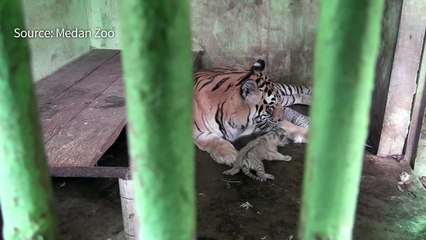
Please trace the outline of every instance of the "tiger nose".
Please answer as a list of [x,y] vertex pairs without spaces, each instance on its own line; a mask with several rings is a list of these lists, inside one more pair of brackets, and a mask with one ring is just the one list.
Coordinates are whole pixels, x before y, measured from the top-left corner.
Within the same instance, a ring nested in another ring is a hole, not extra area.
[[284,119],[284,109],[281,107],[276,107],[273,112],[272,117],[272,121],[276,122],[280,121]]
[[275,124],[276,123],[282,120],[283,119],[281,119],[278,117],[273,117],[272,120]]

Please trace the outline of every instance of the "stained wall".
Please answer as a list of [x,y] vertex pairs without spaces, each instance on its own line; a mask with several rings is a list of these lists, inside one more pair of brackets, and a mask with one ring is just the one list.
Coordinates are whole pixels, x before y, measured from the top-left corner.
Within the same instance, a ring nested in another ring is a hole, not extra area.
[[250,1],[228,0],[221,1],[196,0],[192,1],[192,20],[193,36],[196,42],[204,48],[207,54],[205,60],[207,66],[215,65],[240,64],[250,64],[260,57],[267,61],[267,71],[274,81],[302,84],[310,84],[312,80],[313,52],[315,39],[318,10],[318,4],[316,0],[256,0]]
[[402,4],[402,0],[385,0],[385,9],[383,15],[381,37],[382,37],[379,55],[376,67],[375,86],[373,94],[373,100],[370,113],[370,129],[367,143],[372,147],[371,149],[375,154],[378,148],[382,130],[385,111],[386,110],[387,98],[394,56],[398,33],[399,24],[401,15]]
[[[310,84],[312,80],[312,64],[318,9],[317,0],[252,0],[248,1],[230,0],[217,1],[203,0],[191,0],[192,17],[193,49],[204,49],[206,53],[203,58],[204,67],[233,64],[250,65],[259,58],[265,59],[267,63],[267,71],[275,81],[303,84]],[[120,49],[119,28],[117,9],[117,0],[94,0],[88,2],[88,25],[93,31],[95,28],[112,29],[119,35],[111,39],[91,39],[90,45],[95,48]]]
[[117,7],[117,0],[91,0],[87,2],[87,12],[88,16],[89,26],[92,32],[96,32],[100,30],[113,31],[116,35],[112,38],[103,38],[91,37],[91,45],[93,48],[114,49],[120,49],[120,36],[118,20]]
[[[87,30],[89,28],[87,15],[86,0],[69,0],[65,1],[43,0],[31,1],[33,0],[23,0],[22,3],[25,16],[26,30],[56,31],[56,29],[73,29],[75,28]],[[90,38],[65,38],[56,36],[51,38],[33,38],[29,39],[29,43],[31,51],[31,60],[33,79],[38,80],[48,75],[60,67],[87,52],[90,50]]]

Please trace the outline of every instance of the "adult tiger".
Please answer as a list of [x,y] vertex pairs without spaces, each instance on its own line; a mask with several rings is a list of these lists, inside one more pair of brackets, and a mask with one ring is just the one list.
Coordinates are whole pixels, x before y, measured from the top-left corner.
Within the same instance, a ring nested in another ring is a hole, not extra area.
[[193,109],[194,113],[193,132],[193,139],[196,145],[202,150],[207,151],[216,162],[229,165],[236,160],[237,151],[231,143],[241,137],[254,134],[264,133],[276,125],[286,129],[293,128],[297,130],[301,128],[290,123],[291,122],[306,128],[309,124],[308,118],[293,110],[285,107],[295,104],[310,104],[311,90],[307,87],[271,82],[263,72],[266,63],[260,58],[248,70],[241,67],[221,67],[199,70],[194,74],[193,91]]

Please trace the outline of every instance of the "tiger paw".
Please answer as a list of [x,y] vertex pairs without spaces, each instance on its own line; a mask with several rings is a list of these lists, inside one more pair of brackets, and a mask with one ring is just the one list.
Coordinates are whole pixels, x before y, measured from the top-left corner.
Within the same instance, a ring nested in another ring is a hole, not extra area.
[[216,153],[212,153],[210,154],[213,160],[220,164],[225,164],[229,166],[233,165],[232,164],[236,159],[236,155],[234,155],[228,154],[224,155]]
[[306,138],[299,136],[295,136],[294,141],[294,143],[307,143],[307,142]]
[[305,131],[298,131],[290,135],[293,135],[290,137],[294,142],[295,143],[307,143],[308,141],[308,134],[307,130]]
[[218,162],[216,163],[225,164],[231,166],[232,163],[235,162],[237,155],[237,151],[235,148],[227,147],[226,146],[218,149],[216,151],[212,151],[210,154],[214,161]]

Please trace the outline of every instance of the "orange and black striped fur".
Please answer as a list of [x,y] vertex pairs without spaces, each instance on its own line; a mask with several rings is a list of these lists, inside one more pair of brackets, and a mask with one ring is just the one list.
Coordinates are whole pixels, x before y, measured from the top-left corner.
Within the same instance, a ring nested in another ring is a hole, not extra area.
[[199,70],[194,74],[193,91],[193,109],[194,113],[193,132],[193,138],[195,143],[200,149],[208,152],[216,162],[229,165],[236,160],[237,151],[231,143],[241,137],[254,134],[263,134],[278,124],[287,128],[294,126],[290,121],[300,126],[309,121],[306,117],[295,111],[285,107],[295,104],[310,104],[311,90],[307,87],[271,82],[263,72],[265,65],[264,60],[258,60],[249,70],[241,67],[221,67]]

